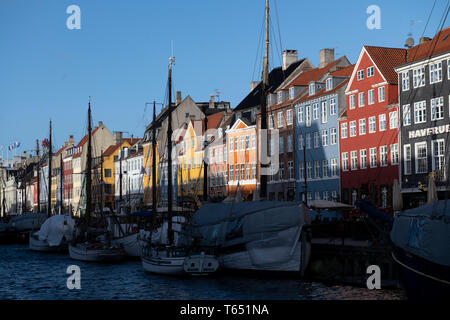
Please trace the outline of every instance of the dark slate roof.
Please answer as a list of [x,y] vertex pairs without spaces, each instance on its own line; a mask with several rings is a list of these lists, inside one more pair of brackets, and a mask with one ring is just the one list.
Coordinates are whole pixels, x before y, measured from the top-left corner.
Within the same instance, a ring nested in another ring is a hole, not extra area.
[[[269,74],[269,93],[273,93],[279,86],[301,63],[305,61],[305,59],[301,59],[289,65],[289,66],[284,72],[281,66],[273,69]],[[262,83],[260,82],[238,105],[233,111],[239,111],[254,107],[259,106],[261,102],[261,91]]]

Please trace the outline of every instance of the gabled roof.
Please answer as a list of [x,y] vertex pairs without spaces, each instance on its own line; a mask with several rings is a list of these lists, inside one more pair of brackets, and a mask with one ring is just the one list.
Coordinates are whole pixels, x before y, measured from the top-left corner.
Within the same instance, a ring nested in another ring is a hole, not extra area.
[[406,49],[396,48],[379,47],[373,46],[364,46],[364,48],[372,60],[387,82],[391,84],[398,84],[398,76],[394,68],[405,63],[406,55]]
[[283,89],[289,89],[290,87],[297,86],[306,86],[312,81],[317,81],[319,80],[343,59],[346,59],[345,56],[342,57],[328,64],[322,68],[316,68],[312,70],[306,71],[302,73],[296,78],[287,86]]
[[[273,93],[284,80],[300,65],[305,61],[305,59],[301,59],[289,65],[287,69],[283,71],[281,66],[274,69],[270,71],[269,76],[269,81],[268,92]],[[239,111],[258,106],[261,104],[262,84],[261,81],[238,105],[233,111]]]
[[353,74],[352,73],[355,66],[354,64],[346,67],[337,67],[337,70],[330,73],[330,76],[337,77],[349,77]]
[[[80,141],[76,146],[77,148],[83,146],[88,140],[88,134],[86,134]],[[99,127],[95,127],[93,131],[92,130],[92,135],[94,135],[96,131],[97,131]]]
[[406,65],[407,64],[421,60],[425,58],[437,55],[446,52],[450,50],[450,27],[442,30],[436,34],[432,40],[431,40],[408,49]]
[[325,96],[335,92],[344,87],[348,84],[349,80],[350,79],[347,79],[341,82],[341,83],[331,90],[328,91],[327,92],[325,88],[317,92],[315,95],[311,96],[306,95],[302,97],[295,101],[295,103],[307,101],[313,99],[315,99],[321,96]]

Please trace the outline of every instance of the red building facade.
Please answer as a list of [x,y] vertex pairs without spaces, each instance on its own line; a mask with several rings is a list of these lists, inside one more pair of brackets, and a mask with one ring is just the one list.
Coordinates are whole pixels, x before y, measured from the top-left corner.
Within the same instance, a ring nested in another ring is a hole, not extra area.
[[406,50],[402,49],[364,46],[356,64],[346,90],[346,112],[340,117],[339,128],[341,187],[342,203],[354,204],[357,200],[366,198],[376,206],[388,212],[392,212],[392,187],[394,180],[399,178],[399,165],[400,153],[398,137],[399,120],[398,103],[398,80],[394,68],[404,62]]

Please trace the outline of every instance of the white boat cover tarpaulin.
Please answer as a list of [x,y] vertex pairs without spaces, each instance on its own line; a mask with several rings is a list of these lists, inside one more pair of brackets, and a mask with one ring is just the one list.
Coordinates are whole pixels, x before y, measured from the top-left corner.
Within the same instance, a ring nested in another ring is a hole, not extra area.
[[277,263],[289,260],[298,241],[302,227],[306,223],[310,223],[309,210],[302,204],[290,202],[264,201],[256,202],[226,203],[212,203],[206,204],[195,213],[191,221],[192,234],[199,236],[201,245],[216,245],[225,247],[244,243],[254,265]]
[[433,202],[420,207],[400,212],[394,220],[393,227],[391,231],[391,238],[394,244],[406,251],[435,263],[443,265],[450,266],[450,200],[445,207],[445,200]]
[[59,246],[64,236],[69,242],[71,240],[75,222],[70,216],[62,215],[54,215],[47,219],[42,225],[40,230],[36,233],[41,241],[46,241],[51,246]]

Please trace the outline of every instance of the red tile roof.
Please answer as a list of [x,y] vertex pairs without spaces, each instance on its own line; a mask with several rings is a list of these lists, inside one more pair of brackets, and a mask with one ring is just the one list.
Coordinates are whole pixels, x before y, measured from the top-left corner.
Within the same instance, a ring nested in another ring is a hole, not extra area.
[[405,63],[406,53],[406,49],[396,48],[379,47],[371,46],[364,46],[367,52],[382,74],[388,83],[393,84],[398,84],[398,76],[394,68]]
[[442,30],[436,34],[432,40],[431,40],[408,49],[407,59],[407,63],[410,63],[416,61],[442,53],[446,52],[450,50],[450,27]]
[[337,70],[330,73],[331,76],[338,77],[349,77],[353,74],[352,73],[355,66],[354,64],[346,67],[337,67]]
[[287,86],[282,89],[288,89],[293,86],[306,86],[312,81],[317,81],[328,72],[333,67],[345,57],[342,57],[326,65],[325,67],[321,68],[316,68],[312,70],[306,71],[302,73],[296,78]]

